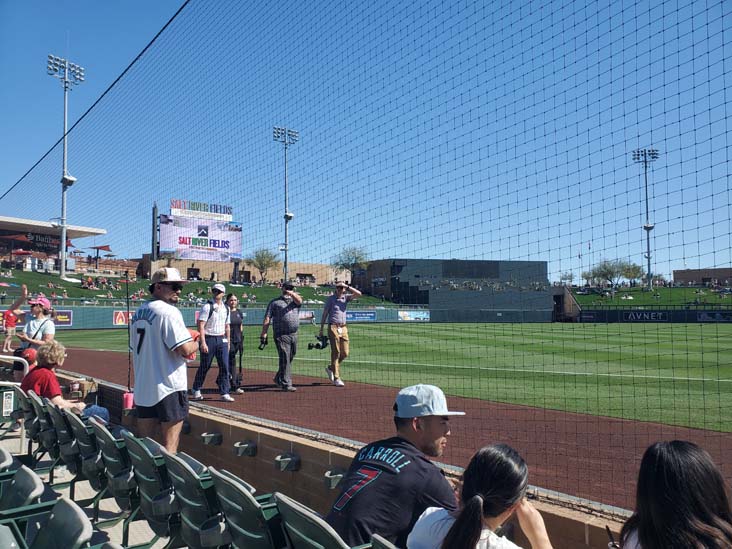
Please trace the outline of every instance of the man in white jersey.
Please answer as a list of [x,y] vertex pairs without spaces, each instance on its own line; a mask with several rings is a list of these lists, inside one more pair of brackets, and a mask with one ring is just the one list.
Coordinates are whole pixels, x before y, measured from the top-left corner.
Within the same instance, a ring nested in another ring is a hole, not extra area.
[[186,362],[184,358],[195,353],[198,345],[185,325],[182,314],[176,307],[184,282],[176,268],[161,268],[153,274],[149,288],[153,299],[143,304],[135,313],[131,320],[130,337],[130,347],[132,351],[135,377],[134,399],[138,416],[139,436],[152,437],[159,423],[162,433],[162,443],[170,453],[177,452],[182,424],[188,413]]

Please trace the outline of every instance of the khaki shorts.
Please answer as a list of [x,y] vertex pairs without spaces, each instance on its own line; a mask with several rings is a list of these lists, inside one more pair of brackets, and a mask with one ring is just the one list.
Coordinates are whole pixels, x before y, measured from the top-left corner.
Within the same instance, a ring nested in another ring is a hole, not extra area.
[[6,336],[15,336],[16,334],[16,327],[6,327],[5,330]]

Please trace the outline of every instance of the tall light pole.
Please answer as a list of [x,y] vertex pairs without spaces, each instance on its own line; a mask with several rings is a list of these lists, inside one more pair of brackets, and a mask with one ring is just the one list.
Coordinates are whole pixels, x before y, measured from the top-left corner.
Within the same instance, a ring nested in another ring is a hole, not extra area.
[[646,221],[643,228],[646,232],[646,238],[647,248],[645,256],[647,260],[647,278],[649,291],[652,291],[651,253],[650,246],[650,232],[654,229],[654,225],[650,222],[649,211],[648,184],[648,170],[649,164],[659,158],[659,151],[656,149],[635,149],[632,154],[633,162],[642,163],[644,168],[645,203]]
[[66,277],[66,248],[67,234],[66,211],[66,190],[76,182],[76,178],[69,174],[67,168],[67,132],[68,92],[72,86],[84,82],[84,68],[65,59],[52,55],[48,55],[47,68],[47,74],[60,79],[63,85],[64,95],[63,128],[63,153],[61,182],[62,186],[61,216],[60,220],[61,232],[59,249],[60,273],[61,278]]
[[288,196],[288,168],[287,155],[288,147],[298,141],[299,137],[299,132],[295,130],[284,127],[279,127],[275,126],[273,129],[273,140],[283,143],[284,147],[284,217],[285,225],[284,254],[283,273],[285,282],[289,281],[288,272],[288,253],[289,249],[288,228],[289,222],[294,218],[294,214],[289,211]]

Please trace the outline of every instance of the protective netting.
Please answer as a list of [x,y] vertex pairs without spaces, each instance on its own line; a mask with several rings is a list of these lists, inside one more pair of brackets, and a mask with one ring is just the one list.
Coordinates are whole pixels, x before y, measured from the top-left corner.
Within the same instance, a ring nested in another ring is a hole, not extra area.
[[[682,438],[702,443],[730,479],[732,440],[732,295],[730,157],[730,74],[732,10],[728,2],[587,3],[582,1],[518,2],[322,2],[205,2],[191,1],[112,89],[69,133],[69,170],[79,181],[68,193],[68,224],[107,229],[93,244],[108,244],[121,257],[138,258],[151,250],[152,203],[168,214],[170,198],[229,205],[242,225],[243,256],[266,248],[283,260],[285,196],[283,143],[273,140],[273,126],[295,129],[300,138],[287,149],[290,277],[308,273],[297,265],[330,264],[347,249],[364,259],[345,278],[372,296],[350,305],[351,356],[343,365],[344,389],[330,386],[324,374],[328,351],[306,350],[318,328],[303,323],[294,370],[298,395],[272,394],[272,409],[248,410],[246,394],[239,409],[268,418],[289,409],[288,423],[362,441],[392,432],[390,401],[399,387],[419,382],[437,384],[468,417],[455,420],[445,462],[462,467],[479,446],[500,440],[515,446],[530,463],[532,484],[611,505],[632,506],[637,464],[644,449],[656,439]],[[1,214],[43,220],[59,215],[61,144],[0,200]],[[256,350],[263,304],[247,306],[244,361],[246,371],[275,370],[275,352]],[[306,293],[317,323],[328,287]],[[281,266],[268,273],[271,280],[282,278]],[[258,279],[258,272],[242,263],[241,270]]]

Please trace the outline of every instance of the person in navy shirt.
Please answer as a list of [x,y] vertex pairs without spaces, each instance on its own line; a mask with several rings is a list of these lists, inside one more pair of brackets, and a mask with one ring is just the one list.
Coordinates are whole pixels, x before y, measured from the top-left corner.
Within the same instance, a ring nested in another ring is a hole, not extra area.
[[420,515],[429,507],[439,507],[455,511],[457,502],[453,488],[442,472],[429,458],[437,458],[443,454],[450,432],[450,416],[465,414],[448,410],[444,393],[436,386],[420,384],[402,389],[398,394],[394,405],[396,436],[369,444],[358,451],[341,484],[342,490],[336,499],[326,519],[348,545],[353,546],[368,543],[375,532],[400,547],[404,547],[409,533]]

